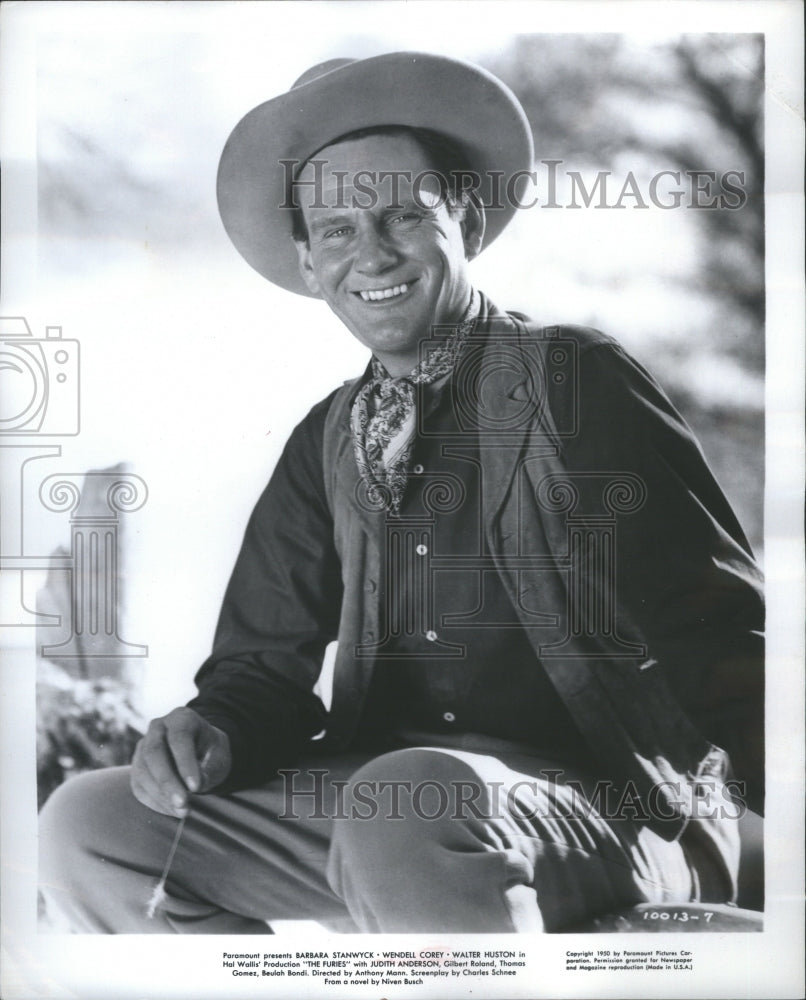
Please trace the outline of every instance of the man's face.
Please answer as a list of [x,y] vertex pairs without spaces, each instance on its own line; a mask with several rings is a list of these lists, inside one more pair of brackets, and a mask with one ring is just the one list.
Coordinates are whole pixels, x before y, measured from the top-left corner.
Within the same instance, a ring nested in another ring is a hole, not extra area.
[[[419,360],[418,342],[430,336],[432,325],[458,321],[469,303],[470,285],[467,276],[467,259],[479,251],[483,224],[476,213],[441,205],[435,178],[414,181],[433,166],[413,136],[392,134],[372,136],[346,141],[323,149],[312,159],[325,162],[314,187],[301,185],[296,191],[308,232],[309,244],[297,243],[301,272],[310,290],[320,295],[359,341],[372,350],[393,376],[408,374]],[[314,165],[307,163],[298,180],[311,182],[316,177]],[[393,173],[394,181],[383,172]]]

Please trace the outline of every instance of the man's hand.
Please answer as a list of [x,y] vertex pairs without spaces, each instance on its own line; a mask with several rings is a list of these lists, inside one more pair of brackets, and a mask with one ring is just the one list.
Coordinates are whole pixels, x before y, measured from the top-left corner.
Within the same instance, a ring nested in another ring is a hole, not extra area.
[[174,816],[183,816],[188,810],[190,793],[208,791],[224,781],[230,771],[232,760],[228,736],[191,709],[182,707],[175,709],[165,716],[152,721],[145,736],[138,743],[132,763],[131,784],[133,794],[144,805],[158,812]]

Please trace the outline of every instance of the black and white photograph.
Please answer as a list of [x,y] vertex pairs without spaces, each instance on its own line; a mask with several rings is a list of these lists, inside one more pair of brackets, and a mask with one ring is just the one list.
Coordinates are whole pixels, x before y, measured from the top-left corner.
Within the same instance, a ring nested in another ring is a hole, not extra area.
[[217,997],[536,1000],[545,997],[801,997],[803,986],[804,335],[802,6],[791,0],[659,0],[163,2],[39,2],[0,7],[0,156],[3,174],[0,327],[2,995],[10,1000]]

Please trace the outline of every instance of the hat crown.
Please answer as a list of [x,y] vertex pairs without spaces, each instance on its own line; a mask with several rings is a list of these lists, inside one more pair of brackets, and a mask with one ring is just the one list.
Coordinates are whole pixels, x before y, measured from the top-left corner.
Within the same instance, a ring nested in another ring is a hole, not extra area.
[[427,53],[393,52],[361,59],[335,58],[316,64],[300,76],[290,90],[255,107],[242,118],[228,139],[220,160],[217,184],[219,207],[224,227],[238,250],[252,267],[273,283],[304,296],[314,295],[302,279],[293,242],[293,213],[289,212],[289,163],[300,163],[341,136],[381,125],[428,129],[446,136],[461,146],[468,165],[479,177],[478,199],[488,210],[483,247],[489,246],[515,214],[514,202],[497,203],[497,179],[518,176],[530,169],[534,157],[530,125],[517,99],[501,81],[482,68],[463,61]]
[[318,64],[305,71],[292,85],[292,90],[305,85],[335,70],[356,62],[356,60],[351,58],[335,58]]

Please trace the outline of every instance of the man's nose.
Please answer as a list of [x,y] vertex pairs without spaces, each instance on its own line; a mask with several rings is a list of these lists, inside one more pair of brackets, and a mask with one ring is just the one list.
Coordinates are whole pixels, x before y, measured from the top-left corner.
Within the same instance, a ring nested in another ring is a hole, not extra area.
[[355,267],[361,274],[379,274],[392,267],[398,262],[399,256],[397,251],[389,237],[379,222],[375,220],[368,220],[360,228],[357,242]]

